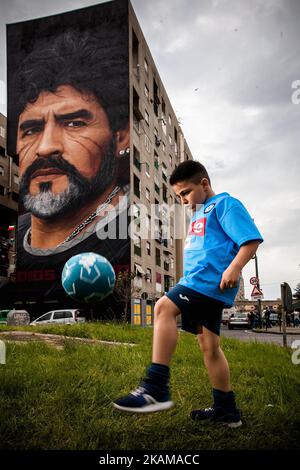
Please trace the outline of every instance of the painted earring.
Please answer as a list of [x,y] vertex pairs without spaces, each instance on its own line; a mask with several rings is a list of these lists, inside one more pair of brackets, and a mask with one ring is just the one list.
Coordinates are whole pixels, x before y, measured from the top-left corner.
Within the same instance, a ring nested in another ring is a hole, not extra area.
[[128,148],[124,149],[123,149],[119,151],[119,155],[122,156],[123,156],[130,153],[130,149]]

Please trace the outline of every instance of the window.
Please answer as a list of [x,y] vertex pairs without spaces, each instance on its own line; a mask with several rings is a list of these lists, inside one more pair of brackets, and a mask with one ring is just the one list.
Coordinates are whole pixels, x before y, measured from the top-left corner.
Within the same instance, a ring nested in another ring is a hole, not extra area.
[[165,154],[166,152],[166,146],[164,142],[162,142],[162,149]]
[[162,185],[163,193],[163,198],[164,202],[168,203],[166,202],[168,202],[167,197],[167,188],[165,184]]
[[171,269],[174,269],[174,260],[171,256],[170,261],[170,265]]
[[150,178],[150,166],[146,161],[145,166],[145,174],[148,175],[146,176]]
[[154,178],[154,188],[157,193],[160,194],[159,181],[157,175],[155,175]]
[[171,147],[172,145],[172,137],[169,133],[169,143]]
[[0,126],[0,136],[5,139],[6,135],[5,128],[2,126]]
[[148,240],[146,243],[146,251],[149,256],[151,256],[151,244]]
[[140,197],[140,180],[135,174],[134,176],[134,193],[139,199]]
[[158,116],[158,108],[160,104],[159,93],[159,91],[157,83],[155,79],[153,79],[153,107],[155,115]]
[[5,148],[0,145],[0,155],[3,157],[5,157]]
[[133,110],[137,120],[139,120],[143,119],[143,116],[140,107],[140,98],[138,93],[134,87],[133,88]]
[[45,321],[50,320],[52,315],[52,312],[50,312],[48,313],[43,315],[43,316],[36,320],[36,322]]
[[170,246],[173,247],[174,245],[174,240],[172,236],[170,238]]
[[151,283],[152,281],[152,272],[150,268],[147,268],[146,271],[146,279],[148,283]]
[[133,162],[136,167],[136,169],[137,167],[139,171],[140,169],[140,154],[136,147],[134,145],[133,150]]
[[161,117],[165,117],[166,113],[166,107],[164,99],[162,97],[162,114],[163,116]]
[[167,167],[164,162],[163,164],[162,162],[162,175],[163,179],[167,182]]
[[140,124],[139,119],[134,109],[133,114],[133,126],[137,133],[139,133],[140,128]]
[[145,194],[146,198],[150,203],[150,190],[147,188],[146,187]]
[[169,155],[169,163],[172,169],[173,165],[173,160],[172,155]]
[[151,227],[151,217],[152,216],[148,215],[146,217],[146,229],[149,233],[149,231]]
[[145,108],[145,113],[144,118],[145,116],[145,121],[149,127],[149,114],[147,110]]
[[172,124],[172,119],[170,113],[169,115],[168,120],[170,127]]
[[140,228],[140,207],[135,202],[133,205],[133,212],[134,224],[134,228]]
[[174,127],[174,138],[175,142],[178,142],[178,133],[176,127]]
[[159,292],[161,292],[162,288],[162,284],[161,286],[162,281],[162,277],[161,273],[158,273],[157,271],[156,276],[156,290]]
[[144,59],[144,66],[145,72],[148,76],[149,68],[148,63],[146,59]]
[[139,64],[139,42],[134,30],[132,28],[132,61],[134,69],[137,69]]
[[160,253],[160,249],[157,248],[155,249],[156,253],[156,265],[161,266],[161,260]]
[[151,150],[150,144],[150,141],[147,135],[145,133],[145,139],[144,141],[146,150],[147,150],[149,154]]
[[72,312],[68,311],[64,311],[60,312],[55,312],[53,316],[53,319],[57,319],[72,318],[73,316],[72,317]]
[[4,186],[0,185],[0,195],[4,196],[5,194],[5,190]]
[[134,252],[136,255],[141,256],[141,237],[140,237],[136,235],[135,237],[134,246]]
[[144,86],[144,93],[147,99],[149,98],[149,90],[146,84]]
[[15,174],[14,173],[14,178],[13,179],[15,184],[18,185],[19,185],[19,176]]
[[0,176],[4,176],[4,167],[0,165]]

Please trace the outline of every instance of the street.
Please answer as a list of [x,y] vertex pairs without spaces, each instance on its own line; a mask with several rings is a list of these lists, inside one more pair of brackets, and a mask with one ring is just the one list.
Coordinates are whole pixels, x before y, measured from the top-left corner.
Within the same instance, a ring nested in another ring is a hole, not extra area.
[[[221,327],[221,336],[231,338],[237,339],[243,341],[254,341],[268,343],[272,343],[277,344],[283,346],[283,340],[282,335],[274,333],[275,334],[269,333],[257,333],[250,330],[239,329],[229,330],[227,326],[223,325]],[[300,337],[299,333],[297,334],[287,334],[287,343],[289,347],[296,339],[300,341]]]

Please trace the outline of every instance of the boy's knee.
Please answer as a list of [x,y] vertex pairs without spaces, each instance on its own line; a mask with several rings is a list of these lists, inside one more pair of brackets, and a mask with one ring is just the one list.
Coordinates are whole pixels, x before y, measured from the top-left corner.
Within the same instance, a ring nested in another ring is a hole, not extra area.
[[204,356],[208,358],[215,358],[219,356],[220,352],[220,348],[219,344],[214,342],[208,341],[202,336],[204,335],[198,335],[198,340],[200,348]]
[[172,316],[176,317],[176,308],[172,309],[170,303],[171,301],[165,296],[164,296],[157,301],[154,308],[154,320],[156,320],[161,317],[164,316]]

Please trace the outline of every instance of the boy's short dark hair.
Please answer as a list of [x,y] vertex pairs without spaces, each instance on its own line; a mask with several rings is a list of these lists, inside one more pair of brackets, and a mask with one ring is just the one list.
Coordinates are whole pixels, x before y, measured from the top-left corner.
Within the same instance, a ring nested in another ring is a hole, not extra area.
[[206,169],[200,162],[191,160],[187,160],[179,164],[174,170],[169,178],[169,182],[171,186],[175,185],[176,183],[188,180],[196,184],[200,182],[203,178],[207,178],[210,185],[210,179]]

